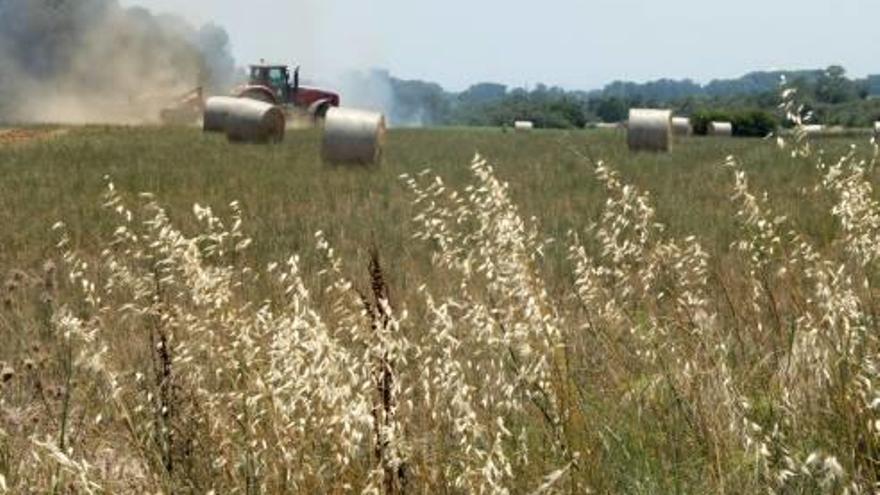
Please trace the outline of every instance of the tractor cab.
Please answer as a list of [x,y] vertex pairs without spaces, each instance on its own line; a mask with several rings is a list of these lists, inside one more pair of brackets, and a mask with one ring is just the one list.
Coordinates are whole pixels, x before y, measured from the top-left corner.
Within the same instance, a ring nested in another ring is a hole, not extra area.
[[286,65],[275,65],[267,64],[262,61],[258,64],[251,65],[248,84],[238,88],[233,92],[236,96],[254,99],[272,104],[295,108],[308,112],[311,116],[321,117],[331,107],[339,107],[340,99],[337,93],[309,87],[300,86],[299,67],[292,69]]
[[294,69],[292,79],[289,67],[285,65],[250,65],[249,86],[261,86],[271,89],[275,96],[276,100],[282,102],[291,101],[299,86],[299,66]]

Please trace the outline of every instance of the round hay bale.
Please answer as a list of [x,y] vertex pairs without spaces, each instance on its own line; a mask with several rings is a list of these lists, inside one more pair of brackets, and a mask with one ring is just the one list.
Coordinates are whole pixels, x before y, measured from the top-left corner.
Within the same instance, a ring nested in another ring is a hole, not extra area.
[[673,132],[675,136],[690,136],[693,132],[693,128],[690,119],[685,117],[672,117],[672,124]]
[[607,130],[618,130],[623,128],[623,126],[620,122],[614,123],[609,123],[601,122],[596,124],[596,128],[598,129]]
[[324,119],[322,146],[322,158],[327,163],[338,163],[375,164],[381,161],[386,129],[384,114],[374,112],[352,109],[333,107],[328,110]]
[[534,123],[530,121],[514,121],[514,129],[521,132],[530,131],[534,129]]
[[671,149],[672,141],[672,127],[671,122],[672,114],[670,110],[648,109],[630,109],[627,127],[627,140],[630,151],[650,151],[667,152]]
[[230,108],[236,105],[238,98],[232,97],[211,97],[206,100],[203,117],[203,132],[226,132],[226,123]]
[[876,140],[880,141],[880,121],[878,121],[874,123],[874,135]]
[[286,123],[284,113],[281,108],[271,104],[246,98],[237,98],[235,104],[229,105],[226,121],[226,130],[229,141],[234,142],[262,143],[283,141]]
[[809,136],[814,136],[822,134],[825,132],[826,128],[824,125],[816,124],[812,124],[810,125],[803,125],[802,129],[805,134]]
[[724,137],[729,137],[733,136],[733,126],[731,122],[720,122],[714,121],[709,123],[707,130],[707,135],[711,136]]

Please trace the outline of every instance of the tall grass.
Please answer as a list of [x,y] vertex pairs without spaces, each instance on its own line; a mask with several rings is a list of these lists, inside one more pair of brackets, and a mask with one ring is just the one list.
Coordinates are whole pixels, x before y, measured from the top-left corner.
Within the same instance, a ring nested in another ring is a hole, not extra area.
[[[0,313],[0,331],[7,345],[0,354],[0,491],[72,493],[708,493],[872,493],[877,487],[878,414],[877,265],[880,251],[880,209],[873,186],[878,149],[838,146],[824,152],[798,132],[791,143],[693,141],[693,147],[738,147],[745,156],[662,157],[621,155],[619,138],[605,134],[597,146],[583,146],[580,136],[538,135],[500,145],[499,163],[515,154],[523,172],[473,158],[464,181],[454,167],[416,173],[418,146],[403,147],[386,172],[326,170],[321,179],[337,189],[336,204],[348,221],[319,228],[322,215],[295,225],[318,233],[293,237],[259,215],[301,213],[296,201],[248,215],[248,202],[217,206],[163,207],[162,183],[157,197],[107,178],[99,207],[55,226],[55,250],[4,254],[5,263],[35,260],[9,272]],[[9,171],[20,157],[40,157],[61,168],[51,147],[102,148],[101,140],[130,139],[132,130],[14,151],[3,165]],[[290,150],[243,147],[228,152],[280,168]],[[390,204],[383,219],[358,224],[362,202]],[[210,197],[217,178],[171,170],[174,180],[199,180]],[[544,152],[563,148],[563,165],[549,170]],[[11,180],[22,184],[38,180],[26,170]],[[216,142],[200,142],[199,153],[215,153]],[[153,130],[166,145],[180,136]],[[754,185],[774,184],[776,197]],[[532,182],[503,181],[527,173]]]

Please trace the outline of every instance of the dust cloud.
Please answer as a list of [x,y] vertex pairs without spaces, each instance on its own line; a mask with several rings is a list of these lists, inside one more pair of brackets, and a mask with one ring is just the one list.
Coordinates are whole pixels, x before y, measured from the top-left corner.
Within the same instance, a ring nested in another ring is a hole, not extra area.
[[235,62],[230,53],[229,38],[222,28],[210,24],[197,28],[178,17],[166,15],[158,16],[143,8],[123,8],[114,0],[0,0],[0,123],[64,123],[69,124],[102,123],[138,124],[157,121],[161,108],[173,104],[178,97],[201,85],[209,91],[222,91],[230,86],[235,73]]

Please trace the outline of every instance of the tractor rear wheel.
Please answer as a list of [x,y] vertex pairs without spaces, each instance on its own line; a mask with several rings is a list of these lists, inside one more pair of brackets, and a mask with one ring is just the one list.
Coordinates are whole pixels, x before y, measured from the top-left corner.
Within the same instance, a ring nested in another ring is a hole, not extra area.
[[312,110],[311,115],[312,122],[314,126],[320,129],[324,127],[325,119],[326,115],[328,111],[333,106],[329,103],[323,103],[318,106]]

